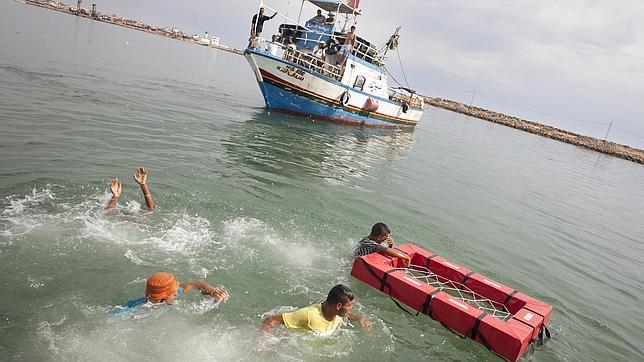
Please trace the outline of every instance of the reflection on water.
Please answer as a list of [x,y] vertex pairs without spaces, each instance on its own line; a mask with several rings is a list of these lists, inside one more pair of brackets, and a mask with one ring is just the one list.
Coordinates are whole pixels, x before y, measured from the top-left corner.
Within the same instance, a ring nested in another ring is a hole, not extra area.
[[388,129],[351,127],[324,122],[318,122],[298,117],[277,113],[269,114],[266,110],[255,114],[249,119],[232,127],[222,142],[228,161],[233,165],[241,164],[264,174],[258,176],[255,172],[250,175],[262,180],[270,174],[289,178],[297,175],[321,178],[331,183],[348,184],[354,180],[370,177],[372,169],[376,169],[392,161],[405,159],[414,139],[414,132]]

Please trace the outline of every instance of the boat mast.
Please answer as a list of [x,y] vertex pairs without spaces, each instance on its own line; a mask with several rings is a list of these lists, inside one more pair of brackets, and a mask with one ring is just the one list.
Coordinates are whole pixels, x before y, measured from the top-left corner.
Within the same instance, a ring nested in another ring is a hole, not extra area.
[[395,30],[394,34],[390,37],[386,44],[383,55],[382,54],[383,58],[386,57],[388,51],[394,49],[398,47],[399,31],[401,28],[400,26],[395,29]]
[[303,12],[303,7],[305,0],[302,0],[301,5],[299,12],[297,21],[297,25],[299,25],[301,20],[302,10]]

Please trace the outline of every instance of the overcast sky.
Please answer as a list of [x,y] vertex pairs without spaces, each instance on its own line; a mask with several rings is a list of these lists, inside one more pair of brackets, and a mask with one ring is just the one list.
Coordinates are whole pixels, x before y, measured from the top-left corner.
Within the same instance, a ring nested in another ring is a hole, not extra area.
[[[533,120],[603,139],[611,122],[610,140],[644,148],[644,1],[638,0],[597,1],[587,0],[512,0],[459,1],[445,0],[361,0],[362,14],[358,23],[358,34],[376,45],[382,45],[397,26],[401,26],[400,54],[410,85],[424,94],[469,103],[474,95],[474,105]],[[252,0],[95,0],[99,11],[117,14],[160,26],[176,26],[189,33],[206,32],[220,36],[222,44],[243,48],[247,42],[251,17],[260,2]],[[276,0],[265,3],[291,17],[297,17],[301,0]],[[403,82],[397,57],[392,54],[387,66],[397,79]],[[265,24],[264,34],[274,31],[281,21],[277,18]],[[313,17],[315,10],[310,4],[304,8],[303,18]],[[90,0],[85,0],[84,6],[89,7]]]

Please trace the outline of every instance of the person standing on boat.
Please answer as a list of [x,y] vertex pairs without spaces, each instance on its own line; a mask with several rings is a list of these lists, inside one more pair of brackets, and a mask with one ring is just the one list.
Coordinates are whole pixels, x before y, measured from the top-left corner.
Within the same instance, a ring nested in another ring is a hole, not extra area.
[[[150,210],[154,208],[155,204],[147,185],[147,181],[148,173],[144,167],[139,167],[136,171],[135,175],[133,176],[135,180],[140,186],[143,193],[147,208]],[[121,181],[117,178],[113,178],[110,185],[110,190],[112,194],[112,198],[111,199],[105,209],[111,209],[115,207],[119,198],[121,194]]]
[[311,306],[299,309],[293,312],[274,315],[269,316],[263,320],[262,331],[269,332],[279,325],[284,325],[286,328],[299,329],[318,332],[325,335],[330,334],[341,324],[344,317],[352,321],[357,321],[363,330],[371,330],[372,324],[368,319],[361,315],[353,314],[352,307],[354,299],[354,294],[348,287],[342,284],[338,284],[330,290],[325,301]]
[[338,65],[344,65],[348,56],[350,55],[355,45],[356,39],[356,33],[355,35],[356,27],[351,25],[350,31],[344,35],[345,39],[344,43],[340,49],[341,58],[338,63]]
[[[380,222],[373,225],[372,229],[370,234],[359,241],[354,251],[354,257],[359,257],[374,253],[379,253],[386,256],[403,259],[405,267],[409,267],[411,263],[410,257],[405,253],[393,247],[394,241],[391,235],[389,227],[385,224]],[[387,242],[387,247],[380,244],[385,241]]]
[[276,11],[271,17],[264,15],[264,9],[262,6],[259,11],[259,14],[255,14],[252,19],[251,30],[250,36],[251,40],[255,38],[260,37],[263,30],[263,26],[265,21],[272,19],[277,15]]

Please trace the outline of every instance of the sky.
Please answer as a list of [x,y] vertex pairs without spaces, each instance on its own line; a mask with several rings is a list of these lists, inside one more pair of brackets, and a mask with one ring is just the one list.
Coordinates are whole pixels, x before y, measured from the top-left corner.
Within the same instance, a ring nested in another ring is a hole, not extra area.
[[[450,99],[587,135],[603,139],[608,134],[608,140],[644,149],[644,0],[595,1],[591,0],[513,0],[458,1],[452,0],[361,0],[362,15],[357,24],[358,35],[377,45],[384,44],[397,26],[402,26],[399,52],[404,71],[410,86],[425,95]],[[159,26],[175,26],[189,33],[207,33],[219,36],[222,44],[242,49],[247,43],[251,19],[260,1],[248,0],[85,0],[83,6],[95,1],[100,12],[116,14]],[[302,2],[298,0],[265,1],[265,6],[296,19]],[[393,52],[386,66],[398,81],[405,84],[398,57]],[[265,24],[264,33],[274,32],[281,21],[277,18]],[[304,7],[302,19],[313,17],[316,8],[307,3]]]

